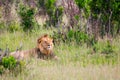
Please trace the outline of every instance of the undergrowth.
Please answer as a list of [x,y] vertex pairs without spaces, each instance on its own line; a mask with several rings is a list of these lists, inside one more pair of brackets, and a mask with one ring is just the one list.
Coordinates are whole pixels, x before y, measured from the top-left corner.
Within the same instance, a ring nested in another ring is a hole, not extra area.
[[[24,75],[28,76],[31,71],[31,67],[34,72],[40,68],[42,70],[41,68],[49,67],[62,66],[70,66],[70,65],[75,67],[80,66],[78,67],[83,67],[85,68],[92,65],[95,66],[105,66],[103,65],[111,66],[115,66],[120,64],[118,61],[119,61],[119,56],[120,48],[118,44],[119,44],[120,40],[119,39],[115,39],[111,42],[113,43],[110,43],[106,40],[100,40],[93,45],[94,46],[89,47],[88,48],[87,43],[82,42],[82,44],[79,44],[72,40],[68,42],[60,41],[60,43],[59,44],[55,43],[54,49],[54,53],[61,59],[58,61],[51,60],[49,61],[42,61],[38,59],[33,59],[26,61],[25,62],[27,63],[21,62],[23,65],[18,67],[14,67],[17,66],[13,64],[14,61],[12,62],[10,66],[7,65],[9,71],[9,67],[10,67],[13,68],[14,68],[11,74],[15,76],[20,76],[18,75],[24,74]],[[27,33],[23,31],[17,31],[11,32],[7,31],[1,34],[0,37],[0,48],[4,51],[6,48],[7,47],[9,48],[10,52],[15,51],[21,44],[22,46],[22,50],[25,50],[30,49],[36,47],[37,38],[44,34],[45,33],[49,33],[47,34],[52,35],[54,34],[52,30],[50,29],[43,29],[39,30],[41,29],[35,31],[35,33],[33,32],[27,32]],[[6,66],[6,65],[2,65],[1,67],[0,65],[0,73],[5,73],[1,75],[5,75],[7,71]],[[31,75],[38,74],[33,72],[32,72]],[[80,35],[84,33],[81,33],[77,36],[82,36]],[[94,52],[94,47],[97,50],[95,51]],[[11,58],[7,58],[6,60],[10,59]],[[79,40],[85,40],[83,39],[79,38],[81,39]],[[6,61],[4,60],[3,60],[4,62]],[[23,75],[21,76],[24,77]],[[32,74],[33,73],[35,74]]]

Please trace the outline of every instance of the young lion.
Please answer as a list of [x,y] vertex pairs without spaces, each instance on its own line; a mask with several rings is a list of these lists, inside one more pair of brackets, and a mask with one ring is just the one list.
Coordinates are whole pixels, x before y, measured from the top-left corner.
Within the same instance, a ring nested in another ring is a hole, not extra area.
[[30,50],[22,51],[18,51],[10,53],[10,55],[14,56],[15,58],[19,60],[20,58],[20,60],[23,59],[27,58],[32,56],[35,57],[42,59],[46,59],[50,58],[57,59],[57,55],[56,57],[53,53],[53,39],[51,38],[46,34],[44,35],[37,40],[37,47],[34,48]]

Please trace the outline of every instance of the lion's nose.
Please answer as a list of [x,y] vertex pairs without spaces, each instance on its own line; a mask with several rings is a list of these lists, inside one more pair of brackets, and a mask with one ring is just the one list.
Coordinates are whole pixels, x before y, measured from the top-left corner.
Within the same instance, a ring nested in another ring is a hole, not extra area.
[[48,45],[48,48],[50,48],[50,45]]

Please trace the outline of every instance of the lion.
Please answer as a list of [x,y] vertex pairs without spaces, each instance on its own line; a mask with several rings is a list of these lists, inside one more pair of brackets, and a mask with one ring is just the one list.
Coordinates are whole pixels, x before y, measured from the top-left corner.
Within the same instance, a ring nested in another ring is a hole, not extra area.
[[53,43],[53,39],[51,38],[46,34],[44,35],[39,38],[38,38],[37,42],[37,46],[35,48],[28,50],[23,51],[25,50],[22,51],[16,51],[9,54],[19,60],[28,58],[32,57],[36,57],[42,59],[56,59],[57,61],[57,57],[53,52],[53,47],[54,47]]

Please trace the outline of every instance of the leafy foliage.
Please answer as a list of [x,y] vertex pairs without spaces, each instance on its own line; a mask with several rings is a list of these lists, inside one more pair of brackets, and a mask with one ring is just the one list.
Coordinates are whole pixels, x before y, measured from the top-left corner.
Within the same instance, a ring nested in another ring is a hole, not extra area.
[[118,16],[120,16],[119,13],[120,10],[119,9],[120,4],[119,1],[115,0],[109,0],[111,1],[103,0],[75,0],[77,5],[78,5],[81,10],[81,8],[85,9],[85,13],[89,13],[88,14],[92,13],[92,15],[97,17],[100,15],[97,15],[101,13],[103,15],[104,19],[108,19],[107,16],[110,16],[110,12],[112,12],[112,15],[113,19],[111,20],[118,20]]
[[76,40],[77,43],[86,43],[84,42],[88,41],[88,37],[86,33],[85,35],[85,33],[80,31],[76,31],[70,30],[67,34],[67,39],[69,40],[73,39],[72,38]]
[[[116,28],[117,27],[116,22],[119,23],[120,23],[120,18],[119,20],[120,14],[119,16],[120,8],[119,10],[120,4],[120,2],[117,0],[108,0],[110,1],[106,0],[75,0],[75,1],[79,8],[84,10],[85,14],[85,15],[88,19],[91,15],[92,19],[98,20],[96,19],[99,19],[101,24],[102,24],[101,28],[101,32],[105,31],[103,32],[106,33],[106,32],[109,33],[109,34],[114,32],[113,30],[115,26]],[[120,28],[117,28],[118,33],[117,31],[118,34],[120,29]],[[105,30],[102,29],[105,24]],[[113,27],[111,27],[112,25]]]
[[9,25],[8,30],[11,32],[17,31],[21,29],[20,26],[20,24],[16,22],[11,22]]
[[[80,79],[80,75],[79,75],[78,70],[82,71],[86,73],[85,71],[91,72],[92,68],[95,66],[98,71],[100,71],[101,70],[100,74],[97,78],[101,77],[101,75],[103,79],[106,79],[106,74],[101,71],[105,69],[110,74],[107,76],[112,75],[111,72],[113,72],[113,65],[116,70],[116,68],[119,64],[119,54],[120,50],[119,43],[120,42],[119,38],[113,39],[115,40],[113,44],[113,45],[109,42],[105,42],[103,39],[103,43],[99,42],[96,42],[94,36],[90,36],[83,31],[81,27],[79,31],[76,27],[80,26],[85,27],[87,27],[81,25],[82,21],[80,16],[75,14],[75,16],[73,16],[76,20],[80,22],[78,26],[73,25],[75,29],[70,29],[66,31],[61,32],[63,31],[53,33],[55,39],[56,41],[57,39],[60,44],[55,45],[55,54],[56,52],[60,59],[59,61],[43,61],[37,60],[32,59],[32,61],[28,61],[28,63],[24,69],[27,69],[21,74],[17,74],[22,71],[23,71],[23,66],[24,68],[25,63],[21,61],[18,66],[16,63],[16,60],[10,57],[5,57],[1,66],[0,64],[0,74],[4,73],[6,70],[7,74],[0,76],[2,80],[3,79],[29,79],[33,78],[34,79],[42,79],[40,80],[47,79],[56,79],[60,76],[64,76],[62,71],[58,69],[64,69],[65,71],[65,77],[60,79],[79,79]],[[9,31],[4,33],[2,32],[0,36],[0,44],[1,48],[5,48],[6,44],[7,43],[12,51],[16,49],[17,46],[19,46],[19,43],[22,41],[24,45],[24,49],[27,49],[32,47],[36,45],[34,43],[38,36],[42,35],[44,33],[52,34],[53,27],[51,30],[47,29],[41,28],[41,30],[36,30],[27,34],[22,31],[18,31],[20,26],[19,24],[13,22],[7,28]],[[102,22],[100,28],[102,27],[106,29],[108,21],[107,21],[111,12],[109,15],[109,10],[105,6],[107,4],[106,0],[105,1],[104,5],[102,4],[102,7],[100,4],[103,3],[104,1],[96,0],[75,0],[78,1],[82,1],[79,3],[81,8],[85,11],[84,15],[87,20],[89,16],[92,16],[96,21],[99,16],[97,15],[100,15],[100,19]],[[44,2],[39,5],[44,6],[44,8],[47,12],[49,16],[50,21],[47,22],[51,25],[56,25],[57,21],[61,19],[63,12],[63,7],[55,7],[54,3],[55,0],[38,0],[42,2]],[[19,7],[18,12],[20,17],[22,22],[21,22],[24,29],[25,30],[32,29],[36,26],[33,25],[37,22],[34,23],[34,17],[35,13],[33,8],[33,11],[32,8],[27,6],[25,2],[26,5],[22,5],[21,10],[21,15],[19,12]],[[119,27],[119,20],[113,18],[113,14],[116,9],[111,9],[112,11],[112,16],[110,20],[110,23],[115,25],[111,26],[113,33],[118,33],[120,28]],[[0,30],[6,28],[6,24],[4,24],[0,22]],[[74,71],[72,78],[68,75],[72,75],[72,73],[68,74],[68,72],[71,68],[71,71]],[[19,76],[17,76],[12,73],[8,74],[8,72],[8,71],[13,72],[18,75]],[[92,76],[90,75],[84,75],[88,77],[87,79],[94,79],[88,76]],[[93,46],[87,47],[85,43],[92,45]],[[57,71],[58,74],[56,74],[57,75],[51,77],[51,75],[54,75],[56,72],[53,71]],[[78,74],[78,78],[75,78],[74,73]],[[116,52],[114,52],[114,50],[113,46],[114,44],[116,48]],[[56,10],[59,9],[58,12],[59,12],[56,16]],[[116,75],[111,78],[116,79]],[[116,15],[118,19],[119,17],[120,16]],[[92,52],[94,48],[95,52]],[[46,74],[50,74],[47,76],[46,78]],[[48,1],[49,3],[48,3],[44,1]],[[99,6],[103,8],[101,8],[97,7]],[[26,0],[29,1],[33,1],[31,0]],[[100,54],[100,53],[104,53],[105,54]],[[60,75],[59,74],[60,72],[62,74]],[[46,5],[48,5],[48,6],[49,7],[45,6]],[[79,44],[83,44],[82,46]],[[111,67],[111,69],[107,68]],[[42,72],[41,74],[40,76],[40,72]],[[115,4],[119,4],[119,1],[118,3]],[[68,24],[67,26],[64,27],[68,27]],[[53,1],[53,2],[49,2],[51,1]],[[114,5],[114,6],[118,7],[115,5]],[[103,30],[99,31],[102,32],[102,31]],[[14,33],[10,33],[12,32],[14,32]],[[112,0],[115,1],[117,0]],[[51,5],[48,4],[53,4]],[[105,15],[103,14],[106,13]],[[17,32],[16,32],[13,31],[17,31]],[[48,70],[47,72],[45,71]],[[79,73],[81,74],[82,72]],[[30,75],[28,74],[31,73]],[[96,74],[95,77],[96,78]]]
[[78,44],[82,44],[88,42],[90,38],[89,37],[87,34],[81,31],[77,31],[71,30],[69,31],[64,34],[62,34],[54,33],[53,38],[57,41],[70,42],[76,42]]
[[89,4],[93,1],[91,0],[75,0],[76,3],[81,10],[81,8],[85,11],[86,17],[89,17],[90,13],[90,5]]
[[113,47],[110,43],[110,41],[107,41],[107,43],[105,47],[103,48],[102,53],[106,54],[110,54],[114,52]]
[[61,6],[57,6],[55,5],[56,1],[57,0],[41,0],[43,1],[39,0],[39,4],[42,8],[46,10],[46,11],[49,16],[49,21],[45,21],[48,22],[49,26],[50,25],[56,26],[54,25],[58,24],[58,20],[61,20],[63,12],[63,7]]
[[21,18],[22,25],[24,26],[23,29],[26,30],[31,29],[29,30],[33,29],[36,23],[35,18],[34,20],[35,10],[34,8],[31,8],[27,6],[21,4],[19,8],[19,11],[18,12]]
[[0,74],[2,74],[6,71],[12,72],[11,71],[16,75],[19,73],[21,73],[25,68],[25,62],[21,60],[22,61],[18,61],[12,56],[7,56],[2,58],[2,62],[0,64]]
[[15,58],[11,56],[7,57],[3,57],[2,62],[3,67],[9,69],[13,69],[17,66],[16,65],[17,62]]

